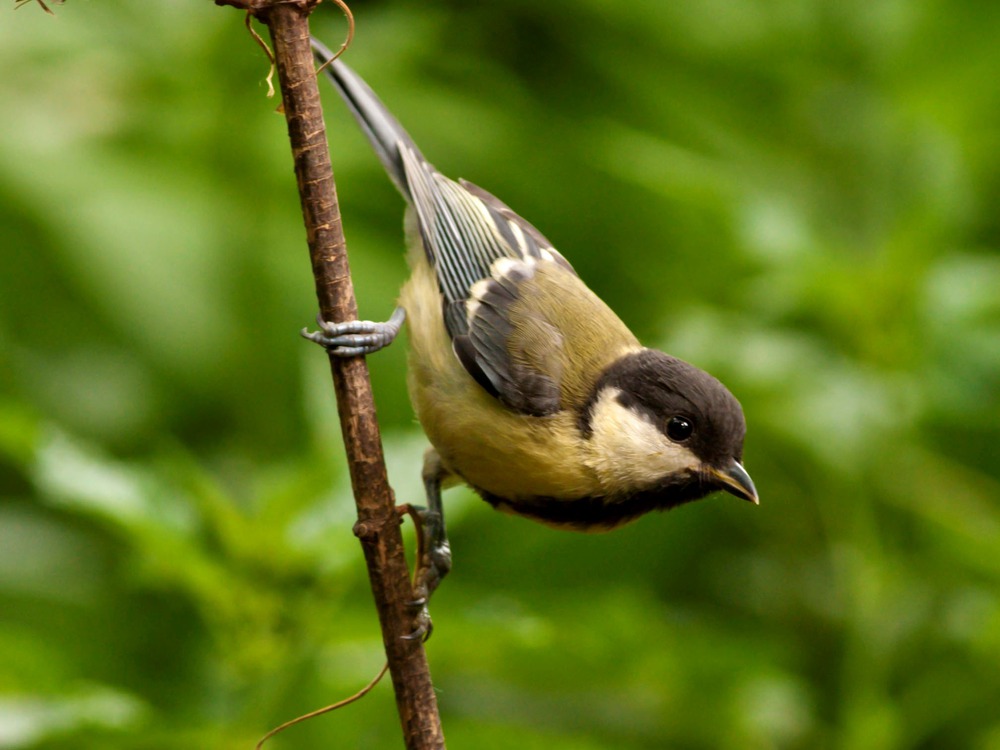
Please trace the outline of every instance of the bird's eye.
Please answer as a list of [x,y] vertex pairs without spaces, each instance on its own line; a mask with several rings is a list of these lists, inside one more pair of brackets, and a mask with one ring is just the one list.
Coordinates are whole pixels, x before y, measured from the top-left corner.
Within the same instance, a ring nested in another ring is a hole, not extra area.
[[682,442],[690,437],[694,428],[692,421],[682,416],[674,416],[669,421],[667,425],[667,434],[670,439],[676,442]]

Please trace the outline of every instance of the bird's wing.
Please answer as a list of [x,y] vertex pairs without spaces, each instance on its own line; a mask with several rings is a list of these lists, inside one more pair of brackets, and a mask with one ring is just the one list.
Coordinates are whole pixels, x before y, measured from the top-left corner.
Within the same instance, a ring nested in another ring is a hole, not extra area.
[[416,214],[422,243],[444,297],[446,326],[452,338],[468,333],[466,302],[472,297],[472,289],[477,282],[490,278],[492,265],[502,258],[517,260],[550,258],[562,264],[570,273],[574,273],[569,263],[553,249],[550,242],[536,229],[499,200],[484,190],[466,181],[456,182],[444,176],[425,160],[419,152],[399,142],[405,185]]
[[422,241],[443,295],[445,323],[461,364],[482,387],[514,411],[539,417],[582,405],[601,371],[625,351],[639,348],[638,342],[616,315],[579,279],[572,267],[532,225],[491,194],[468,181],[455,182],[436,171],[418,152],[400,144],[405,181],[415,208]]
[[574,274],[554,259],[501,259],[492,264],[490,276],[474,286],[466,308],[468,333],[453,337],[454,350],[461,363],[478,383],[512,410],[541,417],[565,409],[579,409],[585,404],[603,370],[625,353],[642,348],[623,322]]

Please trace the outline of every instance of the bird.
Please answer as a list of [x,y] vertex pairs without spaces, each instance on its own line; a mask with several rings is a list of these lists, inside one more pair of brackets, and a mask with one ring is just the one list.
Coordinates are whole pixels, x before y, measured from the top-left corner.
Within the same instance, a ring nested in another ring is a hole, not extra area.
[[410,276],[401,290],[398,307],[387,322],[318,320],[319,330],[302,334],[342,358],[370,354],[391,343],[406,321],[409,343],[407,378],[411,403],[431,445],[424,458],[423,476],[427,505],[419,514],[423,547],[418,601],[424,602],[451,567],[451,551],[445,530],[441,491],[465,483],[494,508],[559,528],[588,532],[612,530],[652,510],[666,510],[721,490],[758,505],[758,492],[742,461],[746,424],[740,401],[714,376],[674,356],[644,346],[614,312],[586,284],[543,234],[494,195],[464,179],[454,181],[437,170],[364,80],[314,38],[315,57],[357,121],[393,183],[405,199]]

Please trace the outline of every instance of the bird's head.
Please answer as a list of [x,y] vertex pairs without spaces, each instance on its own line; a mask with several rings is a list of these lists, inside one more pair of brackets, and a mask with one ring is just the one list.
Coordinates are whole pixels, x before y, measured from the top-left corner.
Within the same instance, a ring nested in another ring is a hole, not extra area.
[[603,372],[581,417],[581,428],[589,443],[591,464],[610,494],[657,493],[660,507],[670,507],[721,490],[756,504],[759,500],[753,482],[742,465],[743,445],[746,427],[742,409],[735,397],[715,377],[681,360],[658,351],[645,349],[624,356]]

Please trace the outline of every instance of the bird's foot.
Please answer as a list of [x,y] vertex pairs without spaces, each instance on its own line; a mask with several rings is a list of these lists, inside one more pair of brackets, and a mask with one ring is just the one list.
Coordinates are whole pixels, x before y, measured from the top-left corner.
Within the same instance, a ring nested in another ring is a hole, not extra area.
[[449,544],[443,532],[441,515],[423,507],[405,503],[397,508],[398,513],[409,515],[416,529],[417,545],[416,561],[413,582],[414,599],[409,604],[414,610],[414,630],[403,638],[427,641],[434,627],[428,609],[429,598],[452,567],[452,558]]
[[303,337],[323,346],[327,351],[336,356],[345,358],[371,354],[389,345],[397,336],[405,319],[404,309],[398,306],[388,321],[382,322],[356,320],[339,323],[328,322],[317,316],[318,331],[310,332],[305,328],[300,332]]

